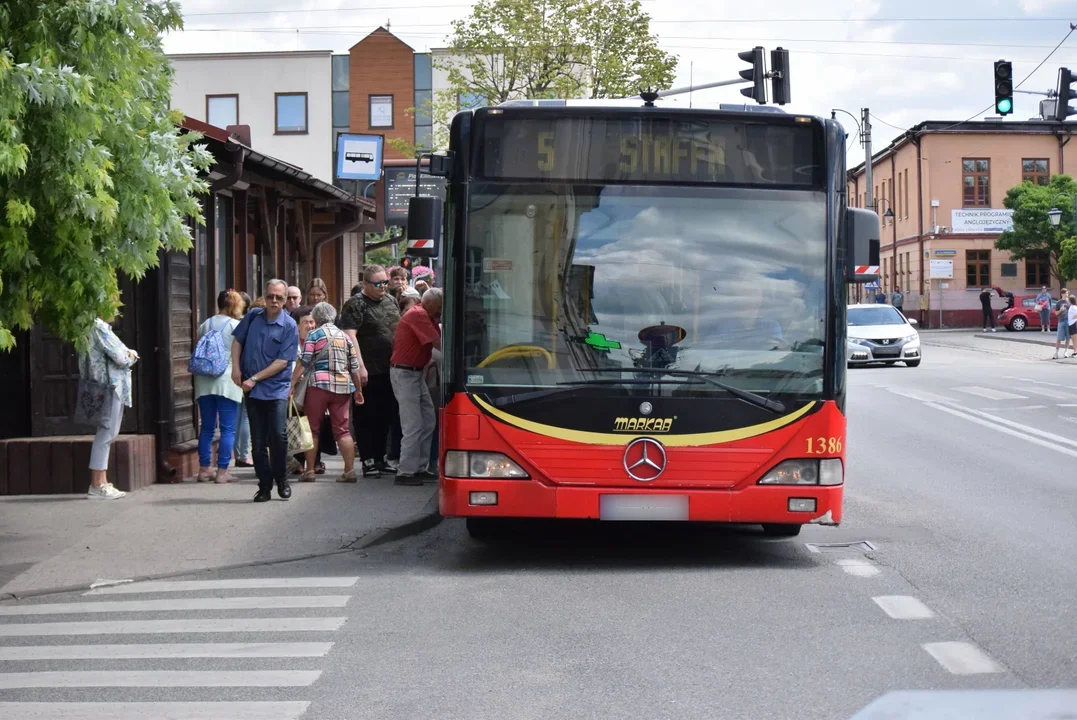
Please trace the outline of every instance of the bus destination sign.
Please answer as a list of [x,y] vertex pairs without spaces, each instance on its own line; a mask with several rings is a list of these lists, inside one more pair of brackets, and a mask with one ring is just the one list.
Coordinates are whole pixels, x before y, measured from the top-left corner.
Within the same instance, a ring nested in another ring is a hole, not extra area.
[[821,161],[818,156],[817,126],[811,123],[745,121],[741,119],[648,117],[616,115],[609,116],[537,117],[516,118],[504,115],[484,116],[479,174],[487,179],[550,180],[583,182],[694,183],[716,183],[809,186],[820,182]]

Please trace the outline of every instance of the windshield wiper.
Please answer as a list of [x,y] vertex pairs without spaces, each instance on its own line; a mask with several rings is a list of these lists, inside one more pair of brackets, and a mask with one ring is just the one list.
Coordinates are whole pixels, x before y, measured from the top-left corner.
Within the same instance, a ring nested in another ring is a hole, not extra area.
[[642,368],[591,368],[581,371],[597,373],[621,373],[632,372],[687,377],[697,377],[703,382],[719,388],[737,398],[761,408],[766,409],[776,414],[784,413],[786,409],[784,404],[780,402],[717,380],[715,376],[721,377],[721,373],[711,373],[703,371],[682,370],[644,367]]

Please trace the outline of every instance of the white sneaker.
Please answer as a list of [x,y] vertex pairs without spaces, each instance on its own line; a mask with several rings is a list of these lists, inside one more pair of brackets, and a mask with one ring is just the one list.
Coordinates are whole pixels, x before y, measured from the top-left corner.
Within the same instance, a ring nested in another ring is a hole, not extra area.
[[87,495],[88,499],[97,500],[112,500],[125,497],[127,493],[116,489],[111,483],[107,483],[99,487],[90,486]]

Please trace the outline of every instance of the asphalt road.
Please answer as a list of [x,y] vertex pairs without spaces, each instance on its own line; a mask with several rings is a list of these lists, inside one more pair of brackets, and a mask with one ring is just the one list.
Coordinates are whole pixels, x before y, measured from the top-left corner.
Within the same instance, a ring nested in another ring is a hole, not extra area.
[[[878,697],[892,690],[1077,688],[1077,367],[1044,359],[1042,349],[1001,342],[985,350],[927,346],[922,367],[859,368],[851,372],[847,505],[842,528],[810,527],[794,540],[765,540],[756,529],[664,526],[528,525],[496,547],[472,542],[459,521],[447,521],[429,533],[359,554],[198,576],[203,585],[125,586],[86,596],[55,596],[0,607],[0,717],[104,719],[355,720],[362,718],[849,718]],[[860,542],[871,547],[814,553],[807,543]],[[1035,718],[1033,697],[1020,696],[1018,717]],[[1077,709],[1077,695],[1051,695],[1056,706]],[[1006,696],[989,696],[988,707],[1000,709]]]

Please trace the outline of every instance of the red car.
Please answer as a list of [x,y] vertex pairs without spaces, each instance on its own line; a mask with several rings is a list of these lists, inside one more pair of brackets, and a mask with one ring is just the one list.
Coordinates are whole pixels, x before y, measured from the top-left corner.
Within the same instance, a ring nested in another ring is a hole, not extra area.
[[[1002,311],[998,317],[998,323],[1012,331],[1022,331],[1028,328],[1041,329],[1040,313],[1037,309],[1036,295],[1015,296],[1013,307]],[[1057,328],[1057,313],[1053,310],[1058,298],[1051,298],[1050,328]]]

